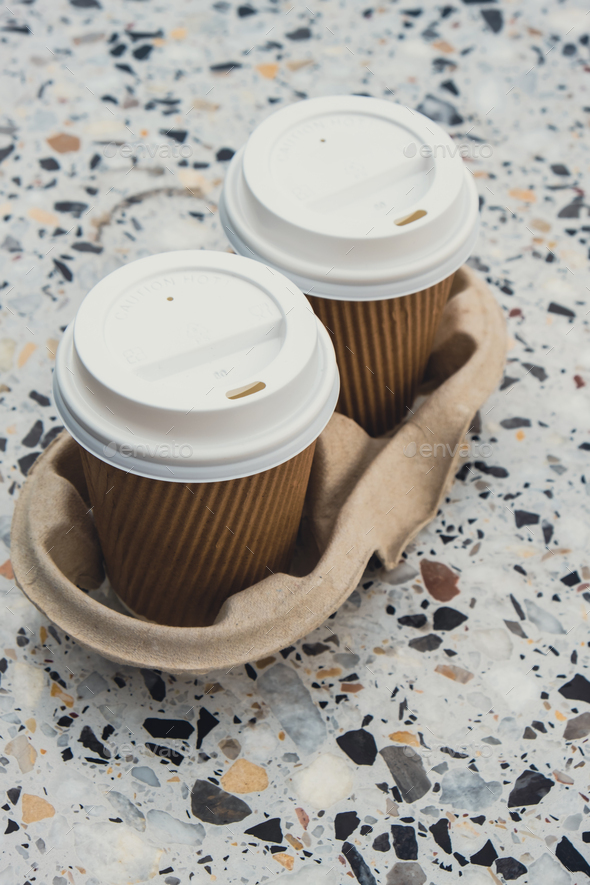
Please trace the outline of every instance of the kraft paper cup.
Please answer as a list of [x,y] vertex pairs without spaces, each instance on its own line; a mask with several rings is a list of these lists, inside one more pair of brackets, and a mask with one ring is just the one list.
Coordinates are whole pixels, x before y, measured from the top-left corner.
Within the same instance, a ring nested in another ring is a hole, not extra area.
[[79,444],[93,512],[110,582],[124,605],[138,617],[174,626],[211,625],[226,597],[288,567],[297,535],[316,439],[332,416],[338,396],[339,382],[334,351],[328,335],[300,291],[287,278],[257,262],[224,253],[185,251],[152,256],[126,265],[99,282],[85,298],[73,323],[67,328],[57,354],[54,382],[55,401],[67,429]]
[[341,377],[341,396],[337,407],[374,436],[386,432],[407,415],[425,368],[432,341],[452,285],[454,273],[469,256],[478,234],[478,193],[457,147],[441,127],[422,115],[394,102],[356,96],[334,96],[303,101],[272,114],[256,129],[230,164],[220,203],[220,215],[229,240],[239,254],[260,260],[284,273],[304,291],[332,337]]
[[453,274],[435,285],[419,292],[395,298],[370,301],[337,300],[308,295],[317,316],[330,331],[342,380],[342,385],[337,410],[353,419],[372,436],[379,436],[395,426],[409,414],[418,386],[424,375],[438,324],[449,296],[453,279]]

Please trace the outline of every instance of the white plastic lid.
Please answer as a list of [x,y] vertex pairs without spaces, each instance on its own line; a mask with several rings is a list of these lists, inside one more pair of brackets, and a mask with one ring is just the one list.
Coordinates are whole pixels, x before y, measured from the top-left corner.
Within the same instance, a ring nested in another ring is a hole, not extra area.
[[57,353],[54,387],[56,405],[69,432],[85,448],[100,459],[149,478],[188,482],[228,480],[257,473],[289,460],[315,441],[334,411],[340,386],[332,342],[301,292],[285,276],[257,262],[226,253],[191,250],[159,254],[127,264],[100,281],[85,298],[73,323],[67,328]]
[[222,221],[230,242],[240,254],[259,259],[284,272],[306,292],[336,299],[369,300],[405,295],[433,285],[454,272],[469,256],[477,235],[479,215],[476,188],[456,146],[445,131],[425,116],[393,102],[358,96],[332,96],[301,101],[270,115],[253,133],[245,146],[231,160],[220,204]]

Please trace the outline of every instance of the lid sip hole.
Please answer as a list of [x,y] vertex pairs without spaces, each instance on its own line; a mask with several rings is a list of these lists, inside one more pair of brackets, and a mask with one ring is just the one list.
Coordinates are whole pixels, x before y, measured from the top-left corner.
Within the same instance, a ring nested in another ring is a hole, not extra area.
[[260,391],[266,388],[266,383],[259,381],[226,392],[226,397],[231,400],[233,400],[245,397]]
[[168,296],[167,299],[167,301],[172,301],[174,300],[172,296]]
[[399,219],[394,222],[396,226],[403,226],[411,223],[427,215],[426,211],[421,209]]

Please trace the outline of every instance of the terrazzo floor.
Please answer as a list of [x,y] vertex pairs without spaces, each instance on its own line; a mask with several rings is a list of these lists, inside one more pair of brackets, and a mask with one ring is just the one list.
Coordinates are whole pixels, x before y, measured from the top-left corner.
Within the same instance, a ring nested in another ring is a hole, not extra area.
[[[146,0],[14,0],[0,12],[2,111],[0,118],[0,387],[2,408],[0,526],[0,661],[1,885],[116,885],[133,882],[258,884],[279,878],[288,885],[423,885],[429,883],[571,885],[590,879],[590,785],[586,764],[590,718],[589,643],[590,583],[590,363],[588,273],[590,206],[585,195],[590,117],[590,19],[586,4],[553,2],[358,3],[323,0],[242,4]],[[87,652],[50,624],[13,586],[9,534],[13,505],[29,468],[61,428],[50,394],[55,345],[92,283],[123,263],[156,251],[190,247],[227,248],[216,205],[228,160],[258,122],[282,104],[331,93],[361,93],[398,101],[439,121],[464,148],[480,193],[482,229],[471,264],[490,284],[507,318],[511,339],[504,383],[483,408],[469,443],[471,452],[437,518],[419,535],[393,573],[373,569],[324,627],[272,658],[193,680],[117,666]]]

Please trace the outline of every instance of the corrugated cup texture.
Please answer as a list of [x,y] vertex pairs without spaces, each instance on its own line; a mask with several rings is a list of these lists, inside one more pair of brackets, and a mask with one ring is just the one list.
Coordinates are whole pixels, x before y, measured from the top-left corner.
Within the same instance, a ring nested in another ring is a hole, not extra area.
[[341,390],[337,410],[354,420],[373,436],[378,436],[393,428],[407,415],[425,372],[435,333],[451,290],[454,274],[434,286],[408,296],[374,301],[353,301],[335,300],[307,295],[315,313],[329,330],[335,350],[341,379]]
[[287,571],[292,556],[303,507],[315,447],[314,443],[293,459],[268,471],[241,479],[220,482],[187,484],[154,480],[131,474],[100,460],[81,448],[81,456],[108,578],[123,603],[138,616],[162,624],[187,627],[206,626],[212,624],[223,602],[231,595],[275,573]]

